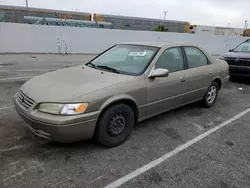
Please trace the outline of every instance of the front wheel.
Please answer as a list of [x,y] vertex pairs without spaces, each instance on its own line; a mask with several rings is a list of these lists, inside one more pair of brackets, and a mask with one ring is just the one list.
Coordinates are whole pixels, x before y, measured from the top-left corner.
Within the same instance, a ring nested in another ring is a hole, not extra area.
[[203,99],[203,102],[204,106],[208,108],[213,106],[216,101],[218,94],[219,87],[217,83],[218,82],[212,82],[212,83],[209,87]]
[[112,106],[105,111],[100,118],[98,122],[95,134],[96,139],[97,139],[100,144],[105,146],[106,147],[112,147],[117,146],[121,144],[128,138],[132,131],[135,122],[135,118],[133,110],[127,105],[125,104],[117,104],[113,106]]

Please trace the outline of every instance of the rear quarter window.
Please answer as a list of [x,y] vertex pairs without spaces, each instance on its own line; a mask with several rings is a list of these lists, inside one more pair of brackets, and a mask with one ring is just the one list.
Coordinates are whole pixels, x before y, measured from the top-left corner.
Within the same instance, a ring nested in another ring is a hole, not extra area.
[[205,66],[211,63],[209,62],[207,57],[202,51],[195,47],[184,47],[184,48],[186,55],[188,63],[188,67],[189,69],[198,67]]

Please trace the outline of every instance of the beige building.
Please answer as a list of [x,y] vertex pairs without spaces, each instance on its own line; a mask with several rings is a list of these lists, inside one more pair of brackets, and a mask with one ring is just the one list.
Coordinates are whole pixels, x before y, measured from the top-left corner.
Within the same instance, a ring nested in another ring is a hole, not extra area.
[[238,28],[222,27],[210,26],[196,25],[192,25],[194,26],[190,28],[190,33],[196,34],[209,35],[217,35],[234,36],[242,36],[244,31],[243,29]]

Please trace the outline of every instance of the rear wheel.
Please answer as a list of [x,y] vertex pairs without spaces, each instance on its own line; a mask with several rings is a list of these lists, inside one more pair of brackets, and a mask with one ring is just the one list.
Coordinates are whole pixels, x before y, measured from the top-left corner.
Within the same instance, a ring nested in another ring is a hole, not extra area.
[[219,87],[217,82],[211,82],[213,83],[209,86],[208,90],[205,95],[203,99],[203,103],[205,107],[209,107],[208,108],[213,106],[216,101],[218,93]]
[[112,147],[117,146],[121,144],[128,138],[132,131],[135,122],[135,118],[133,110],[127,105],[125,104],[117,104],[113,106],[112,106],[105,111],[100,118],[97,125],[97,129],[96,130],[95,135],[99,143],[107,147]]

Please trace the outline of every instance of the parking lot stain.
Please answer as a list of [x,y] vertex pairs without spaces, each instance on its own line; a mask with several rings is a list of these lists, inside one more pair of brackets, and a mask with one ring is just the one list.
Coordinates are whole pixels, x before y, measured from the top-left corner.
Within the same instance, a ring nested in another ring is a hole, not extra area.
[[145,180],[150,182],[151,183],[156,183],[157,184],[163,181],[163,179],[159,173],[155,170],[153,170],[149,175],[144,177]]
[[219,181],[219,184],[221,188],[229,188],[229,187],[225,182],[221,181]]
[[189,167],[185,169],[181,172],[175,175],[175,179],[176,177],[178,182],[182,180],[182,177],[184,177],[189,173],[191,172],[199,169],[199,166],[193,166]]
[[176,140],[180,140],[181,138],[181,137],[176,129],[170,128],[165,128],[164,133],[169,137]]
[[197,110],[199,109],[195,110],[197,109],[193,110],[190,110],[187,114],[187,115],[195,117],[201,116],[203,114],[202,110]]
[[135,145],[130,148],[134,150],[139,150],[140,148],[141,147]]
[[71,158],[71,156],[69,154],[67,157],[66,155],[65,162],[66,162],[70,160]]
[[226,141],[225,143],[229,146],[231,147],[234,146],[234,143],[230,141]]

